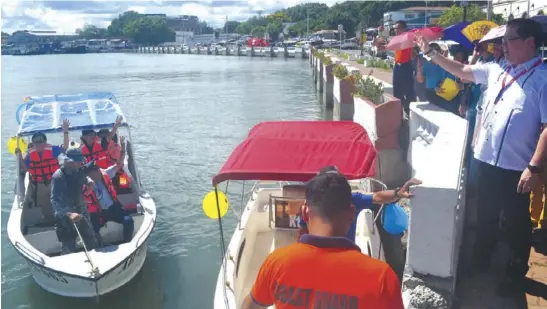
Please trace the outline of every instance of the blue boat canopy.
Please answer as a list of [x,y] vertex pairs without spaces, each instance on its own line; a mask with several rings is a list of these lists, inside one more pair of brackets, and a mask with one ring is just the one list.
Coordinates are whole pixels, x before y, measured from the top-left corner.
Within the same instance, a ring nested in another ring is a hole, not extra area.
[[34,96],[26,98],[22,108],[26,107],[21,120],[17,135],[20,136],[26,136],[31,135],[37,132],[49,133],[62,132],[62,127],[63,119],[68,119],[70,122],[70,131],[77,130],[111,128],[114,124],[118,116],[123,116],[121,126],[127,126],[126,118],[123,114],[119,104],[113,94],[108,92],[95,92],[86,94],[60,95]]

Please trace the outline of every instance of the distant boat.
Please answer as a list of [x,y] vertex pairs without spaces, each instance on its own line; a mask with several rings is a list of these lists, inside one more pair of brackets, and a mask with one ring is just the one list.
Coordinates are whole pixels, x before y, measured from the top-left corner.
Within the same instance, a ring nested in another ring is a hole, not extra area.
[[64,48],[63,49],[63,53],[70,54],[82,54],[87,53],[89,52],[86,46],[82,45],[78,45],[80,46],[75,46]]

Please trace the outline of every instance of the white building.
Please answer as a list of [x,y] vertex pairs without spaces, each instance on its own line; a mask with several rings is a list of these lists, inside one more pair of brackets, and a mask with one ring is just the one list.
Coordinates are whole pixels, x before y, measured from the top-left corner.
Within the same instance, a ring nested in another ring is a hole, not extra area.
[[492,0],[492,10],[494,14],[500,14],[507,20],[511,14],[513,18],[522,18],[524,13],[527,16],[536,16],[541,9],[547,15],[547,0]]

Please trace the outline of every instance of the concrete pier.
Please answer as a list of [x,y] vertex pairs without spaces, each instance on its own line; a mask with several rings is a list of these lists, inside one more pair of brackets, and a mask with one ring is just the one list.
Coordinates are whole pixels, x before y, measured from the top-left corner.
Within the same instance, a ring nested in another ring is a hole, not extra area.
[[157,46],[153,47],[139,47],[126,52],[159,54],[195,54],[204,55],[227,56],[238,56],[261,57],[281,58],[282,59],[293,58],[308,59],[312,60],[309,54],[310,53],[309,49],[289,47],[250,47],[242,46],[232,47],[217,47],[213,48],[207,47],[190,47],[192,48],[176,46]]

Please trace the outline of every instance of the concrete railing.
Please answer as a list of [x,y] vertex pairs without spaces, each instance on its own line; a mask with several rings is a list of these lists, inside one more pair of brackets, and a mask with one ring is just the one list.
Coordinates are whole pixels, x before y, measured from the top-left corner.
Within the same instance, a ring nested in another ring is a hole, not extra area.
[[403,294],[406,308],[428,308],[435,304],[434,308],[450,308],[455,289],[458,261],[463,235],[463,226],[465,215],[465,193],[463,189],[463,162],[466,145],[466,135],[467,124],[465,120],[432,104],[426,103],[412,103],[410,110],[410,145],[408,153],[408,162],[412,166],[413,176],[424,182],[413,190],[415,195],[411,202],[411,216],[408,240],[405,276],[403,280]]

